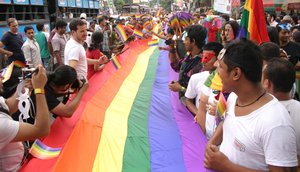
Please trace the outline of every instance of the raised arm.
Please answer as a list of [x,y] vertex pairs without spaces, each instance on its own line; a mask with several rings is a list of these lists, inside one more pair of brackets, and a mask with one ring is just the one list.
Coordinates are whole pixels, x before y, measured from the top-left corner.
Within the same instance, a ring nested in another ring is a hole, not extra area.
[[20,123],[20,126],[18,132],[16,136],[13,140],[14,142],[19,141],[33,140],[39,138],[46,136],[50,131],[50,124],[49,113],[48,109],[44,92],[44,87],[47,81],[46,71],[40,64],[38,67],[38,72],[37,74],[33,74],[32,79],[32,85],[34,90],[34,94],[36,94],[36,100],[37,104],[36,108],[37,108],[35,121],[34,125],[26,123]]

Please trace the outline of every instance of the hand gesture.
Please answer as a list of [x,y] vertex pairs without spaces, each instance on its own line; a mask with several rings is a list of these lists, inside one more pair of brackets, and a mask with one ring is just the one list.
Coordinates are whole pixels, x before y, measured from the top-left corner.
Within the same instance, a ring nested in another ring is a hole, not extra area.
[[30,92],[34,89],[33,88],[32,82],[30,78],[26,78],[24,81],[25,83],[24,87],[28,88]]
[[174,92],[179,92],[181,88],[181,86],[177,81],[173,81],[168,85],[170,90]]
[[12,56],[13,54],[13,52],[9,51],[6,55],[5,53],[5,57],[8,58]]
[[206,147],[206,150],[204,160],[204,164],[205,168],[211,169],[215,171],[223,171],[227,168],[224,168],[231,163],[227,157],[221,152],[220,153],[219,148],[215,145],[211,145],[213,144],[208,143]]
[[103,55],[98,59],[98,63],[99,65],[104,64],[109,61],[108,60],[108,59],[106,55]]
[[211,103],[206,104],[206,109],[209,114],[214,116],[216,113],[217,108],[216,110],[217,106],[217,101],[214,101]]
[[36,73],[35,71],[32,75],[32,85],[34,89],[39,88],[44,88],[45,85],[47,81],[46,71],[44,67],[41,65],[40,64],[37,68]]

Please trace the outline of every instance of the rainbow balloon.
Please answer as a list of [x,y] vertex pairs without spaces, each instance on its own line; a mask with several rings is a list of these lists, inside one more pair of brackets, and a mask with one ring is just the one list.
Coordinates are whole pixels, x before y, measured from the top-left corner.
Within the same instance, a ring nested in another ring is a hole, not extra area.
[[147,39],[128,43],[130,48],[118,57],[122,68],[116,70],[111,62],[106,64],[105,68],[91,77],[89,81],[90,85],[83,98],[78,108],[71,118],[56,118],[51,127],[51,133],[42,142],[57,147],[64,147],[58,158],[44,160],[33,158],[19,170],[25,172],[46,172],[50,171],[59,172],[89,172],[93,171],[108,172],[139,172],[148,171],[157,172],[161,171],[168,172],[202,172],[209,171],[204,168],[204,153],[206,142],[206,138],[198,125],[194,123],[193,117],[180,101],[177,94],[170,91],[167,84],[178,78],[178,74],[171,69],[167,51],[158,51],[158,47],[149,47]]

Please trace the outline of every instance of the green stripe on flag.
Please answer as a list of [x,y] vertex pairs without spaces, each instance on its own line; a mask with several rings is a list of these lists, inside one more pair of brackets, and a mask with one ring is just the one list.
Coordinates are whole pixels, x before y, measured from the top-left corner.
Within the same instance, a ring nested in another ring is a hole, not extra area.
[[155,77],[157,66],[159,54],[159,50],[156,48],[150,58],[145,77],[140,86],[129,115],[128,122],[128,132],[126,140],[123,158],[122,172],[131,172],[150,171],[150,151],[148,133],[148,115],[150,102],[151,98],[152,88]]
[[249,14],[250,14],[248,10],[245,9],[242,14],[243,16],[241,20],[240,27],[245,29],[246,31],[246,38],[249,39],[250,39],[250,34],[252,33],[249,33],[249,27],[248,29],[249,25]]

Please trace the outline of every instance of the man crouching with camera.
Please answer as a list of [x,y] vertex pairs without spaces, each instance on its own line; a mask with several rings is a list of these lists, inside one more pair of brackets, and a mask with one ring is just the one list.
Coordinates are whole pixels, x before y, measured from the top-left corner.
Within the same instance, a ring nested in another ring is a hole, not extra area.
[[[49,111],[58,116],[67,117],[71,117],[79,105],[80,101],[88,87],[88,83],[86,83],[85,79],[78,79],[76,71],[73,67],[67,65],[63,65],[56,68],[53,73],[48,73],[48,81],[45,86],[45,94],[48,106]],[[31,98],[36,108],[36,96],[32,93]],[[76,93],[72,100],[67,103],[69,97],[71,93]],[[60,100],[60,97],[64,97],[63,101]]]
[[[26,88],[33,88],[34,91],[32,93],[35,97],[37,102],[36,107],[36,117],[34,123],[35,124],[31,124],[15,121],[10,116],[18,110],[18,94],[17,92],[11,97],[7,99],[0,97],[0,171],[16,171],[20,168],[21,164],[24,154],[24,147],[21,141],[34,140],[38,138],[44,137],[48,134],[50,130],[50,126],[49,113],[45,97],[45,92],[44,87],[47,81],[46,72],[44,68],[40,64],[36,71],[32,75],[31,82],[27,82],[25,85]],[[3,86],[2,84],[3,76],[0,75],[0,90],[2,91]],[[26,89],[22,88],[23,92]]]

